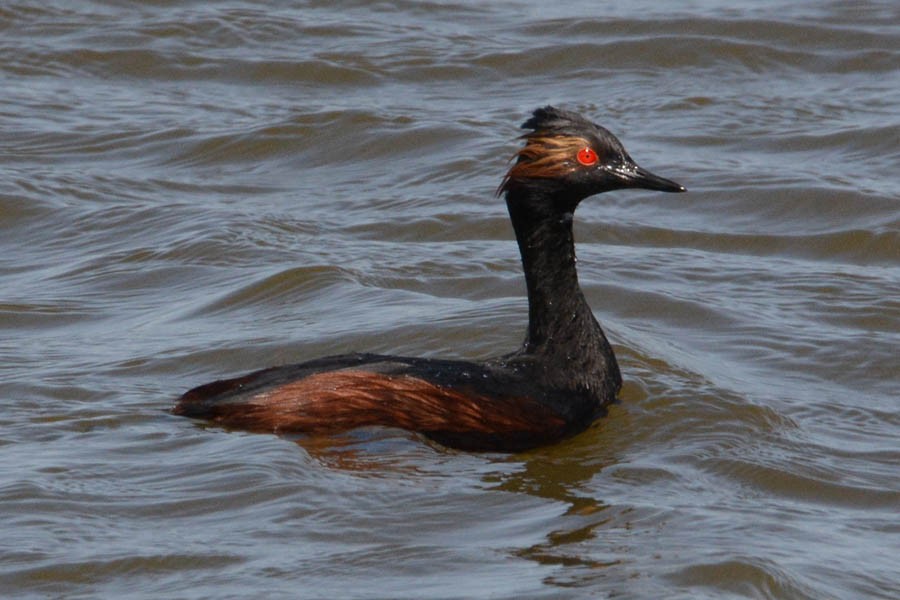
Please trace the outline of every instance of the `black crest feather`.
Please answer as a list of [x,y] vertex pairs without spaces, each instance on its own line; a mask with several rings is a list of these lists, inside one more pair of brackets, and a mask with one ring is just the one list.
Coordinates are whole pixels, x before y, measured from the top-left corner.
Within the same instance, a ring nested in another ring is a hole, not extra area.
[[532,115],[521,127],[525,129],[529,129],[546,134],[567,135],[577,135],[596,130],[598,126],[577,113],[561,109],[549,105],[535,110]]

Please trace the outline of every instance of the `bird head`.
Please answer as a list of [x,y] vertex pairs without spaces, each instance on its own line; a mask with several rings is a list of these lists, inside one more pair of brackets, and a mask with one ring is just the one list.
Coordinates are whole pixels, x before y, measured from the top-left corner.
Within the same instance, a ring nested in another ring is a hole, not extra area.
[[576,204],[585,197],[612,190],[627,188],[640,188],[668,192],[685,192],[685,188],[677,183],[654,174],[636,164],[622,144],[611,132],[576,113],[548,106],[535,110],[521,128],[532,130],[523,136],[526,145],[514,156],[515,161],[498,189],[498,194],[518,190],[532,190],[564,196]]

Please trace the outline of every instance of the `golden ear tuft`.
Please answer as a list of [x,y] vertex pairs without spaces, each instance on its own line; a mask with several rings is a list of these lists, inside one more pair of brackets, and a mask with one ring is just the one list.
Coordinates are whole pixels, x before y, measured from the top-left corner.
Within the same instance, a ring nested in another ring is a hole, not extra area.
[[583,138],[575,136],[544,136],[532,134],[525,137],[526,145],[513,156],[516,162],[507,173],[497,191],[497,195],[501,194],[513,184],[520,181],[530,179],[545,179],[562,177],[578,169],[578,154],[587,148],[591,148],[590,142]]

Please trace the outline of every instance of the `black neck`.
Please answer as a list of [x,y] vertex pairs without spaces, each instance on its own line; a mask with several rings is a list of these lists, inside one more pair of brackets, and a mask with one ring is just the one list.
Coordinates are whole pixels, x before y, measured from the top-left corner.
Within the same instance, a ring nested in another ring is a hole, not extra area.
[[591,386],[598,379],[614,379],[618,388],[619,372],[614,355],[582,292],[577,278],[573,231],[573,212],[577,202],[554,197],[553,192],[539,189],[514,189],[507,192],[506,200],[520,250],[526,280],[529,306],[529,327],[522,353],[551,361],[562,376]]

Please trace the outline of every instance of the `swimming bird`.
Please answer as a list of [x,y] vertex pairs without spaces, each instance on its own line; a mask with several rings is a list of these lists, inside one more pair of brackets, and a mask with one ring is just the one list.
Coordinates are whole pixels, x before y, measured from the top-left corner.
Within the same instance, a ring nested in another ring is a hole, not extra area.
[[538,108],[522,126],[524,143],[496,193],[505,199],[522,259],[528,298],[528,326],[524,343],[517,351],[479,362],[358,353],[331,356],[297,364],[269,368],[195,387],[181,396],[173,410],[176,415],[204,419],[224,427],[262,432],[328,434],[366,426],[395,427],[418,433],[449,447],[478,451],[517,451],[552,443],[582,431],[603,414],[620,389],[622,380],[615,355],[578,284],[573,234],[573,214],[580,202],[589,196],[624,188],[641,188],[666,192],[685,192],[685,187],[639,167],[612,133],[575,112],[549,106]]

